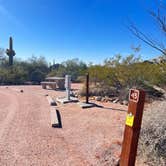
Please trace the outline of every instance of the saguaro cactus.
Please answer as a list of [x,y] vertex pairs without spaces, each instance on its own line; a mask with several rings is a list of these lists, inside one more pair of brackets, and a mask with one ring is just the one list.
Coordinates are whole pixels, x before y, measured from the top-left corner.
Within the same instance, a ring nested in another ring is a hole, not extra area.
[[9,66],[12,66],[13,64],[13,55],[14,57],[16,53],[15,52],[13,49],[13,41],[11,36],[9,39],[9,49],[6,49],[6,53],[9,57]]

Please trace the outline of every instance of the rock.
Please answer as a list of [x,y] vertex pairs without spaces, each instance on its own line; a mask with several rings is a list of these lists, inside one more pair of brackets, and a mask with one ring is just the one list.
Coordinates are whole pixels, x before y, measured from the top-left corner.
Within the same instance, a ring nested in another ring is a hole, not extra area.
[[119,101],[120,104],[123,105],[123,101]]
[[107,101],[106,100],[104,97],[100,100],[103,102]]
[[105,96],[105,102],[108,102],[112,100],[107,96]]
[[78,97],[79,95],[77,91],[72,91],[72,92],[71,96],[74,97]]
[[109,101],[112,102],[118,98],[114,97],[112,99],[111,97]]
[[104,97],[100,100],[103,102],[107,102],[111,100],[110,99],[106,97]]
[[96,96],[95,99],[97,101],[101,101],[102,99],[102,97],[100,96]]
[[123,103],[123,105],[128,105],[128,102],[129,101],[125,100],[121,103]]
[[154,84],[153,88],[158,91],[164,94],[165,92],[166,94],[166,91],[163,89],[155,85]]
[[70,93],[71,98],[72,97],[76,97],[74,92],[72,90]]
[[95,100],[95,96],[93,96],[89,98],[92,100]]
[[118,97],[117,99],[114,100],[113,103],[118,103],[119,101]]

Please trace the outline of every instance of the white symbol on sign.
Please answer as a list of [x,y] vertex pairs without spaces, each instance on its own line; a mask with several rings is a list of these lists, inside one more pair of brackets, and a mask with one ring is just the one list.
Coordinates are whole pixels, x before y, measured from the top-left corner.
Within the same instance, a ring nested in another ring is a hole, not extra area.
[[129,100],[137,103],[139,98],[139,91],[134,89],[131,89],[130,91]]
[[131,94],[131,97],[135,100],[137,100],[138,96],[139,95],[135,92]]

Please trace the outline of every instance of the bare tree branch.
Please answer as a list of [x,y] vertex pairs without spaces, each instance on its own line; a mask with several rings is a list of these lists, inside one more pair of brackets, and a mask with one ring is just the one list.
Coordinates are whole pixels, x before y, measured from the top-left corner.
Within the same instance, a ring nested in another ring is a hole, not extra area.
[[[137,37],[139,39],[151,47],[157,50],[163,54],[164,55],[166,55],[166,45],[165,41],[164,44],[160,39],[158,40],[154,40],[153,37],[148,35],[139,29],[134,23],[130,21],[127,27],[131,33]],[[160,0],[156,0],[157,10],[155,11],[149,11],[150,14],[156,22],[162,33],[163,33],[165,39],[166,33],[166,14],[165,16],[166,8],[166,3]]]
[[166,50],[164,46],[165,45],[162,45],[158,43],[152,39],[142,32],[132,23],[128,26],[128,28],[132,33],[133,34],[138,38],[143,41],[143,42],[147,44],[153,48],[159,51],[163,54],[166,55],[166,51],[164,50]]
[[161,12],[159,8],[157,13],[156,13],[152,11],[150,11],[150,13],[152,16],[156,21],[161,29],[161,30],[166,36],[166,17],[161,15]]

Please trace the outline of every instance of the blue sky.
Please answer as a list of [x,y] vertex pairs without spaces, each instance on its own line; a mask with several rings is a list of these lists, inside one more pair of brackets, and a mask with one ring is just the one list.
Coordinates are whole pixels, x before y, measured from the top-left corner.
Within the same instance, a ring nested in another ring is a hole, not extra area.
[[153,58],[160,54],[160,53],[151,48],[140,41],[129,32],[125,25],[129,19],[134,21],[139,28],[149,34],[154,33],[156,38],[160,37],[160,35],[157,31],[157,26],[153,21],[151,17],[148,13],[148,10],[155,10],[156,4],[151,0],[73,0],[0,0],[0,47],[4,48],[8,48],[8,40],[9,36],[13,36],[14,40],[14,48],[16,52],[16,56],[19,58],[26,59],[33,55],[38,56],[43,55],[49,61],[61,62],[68,59],[77,58],[86,62],[102,63],[104,59],[111,57],[120,52],[123,56],[132,53],[131,45],[137,45],[141,44],[141,54],[144,59]]

